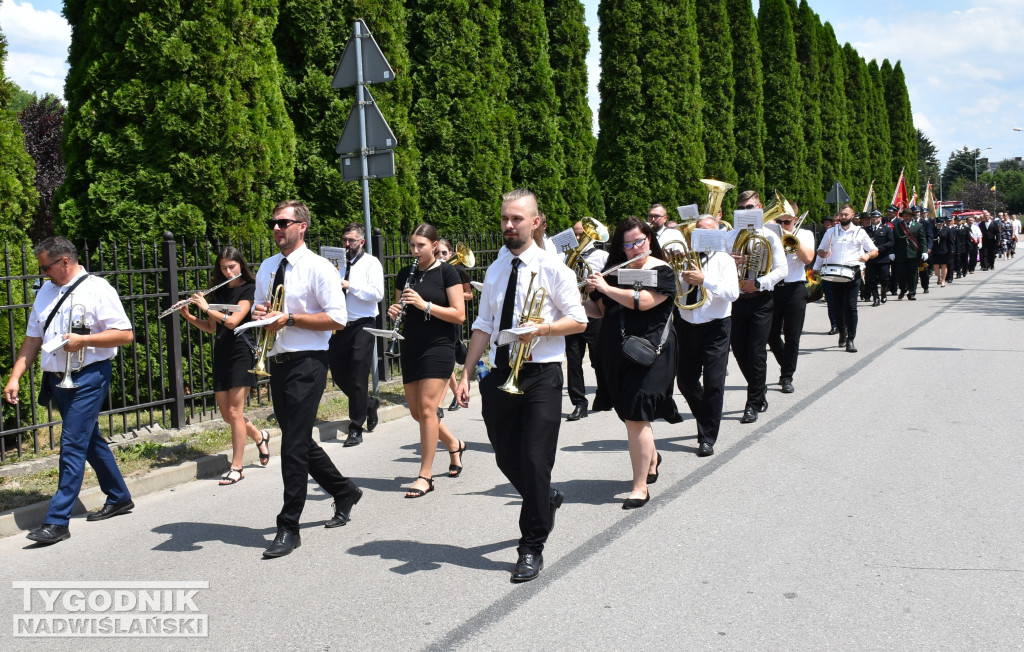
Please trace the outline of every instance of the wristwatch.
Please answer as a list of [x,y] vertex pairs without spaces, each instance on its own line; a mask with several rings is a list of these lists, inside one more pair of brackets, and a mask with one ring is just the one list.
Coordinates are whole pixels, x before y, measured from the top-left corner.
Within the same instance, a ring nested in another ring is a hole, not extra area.
[[759,279],[754,279],[754,284],[756,288],[756,289],[760,291],[761,287],[761,283],[760,283]]
[[295,325],[295,321],[294,316],[292,313],[288,313],[288,318],[285,325],[290,327]]

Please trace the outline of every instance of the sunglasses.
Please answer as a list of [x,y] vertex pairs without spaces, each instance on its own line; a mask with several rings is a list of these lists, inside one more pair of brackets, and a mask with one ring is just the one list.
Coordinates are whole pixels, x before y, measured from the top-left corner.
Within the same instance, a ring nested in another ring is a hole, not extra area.
[[642,246],[647,240],[647,236],[630,243],[623,242],[623,249],[630,250],[634,248]]
[[748,204],[741,206],[739,206],[738,209],[743,210],[749,210],[756,209],[757,205],[753,203],[749,204]]
[[301,222],[299,220],[283,219],[271,219],[267,221],[267,225],[272,231],[275,227],[283,230],[287,228],[292,224],[297,224]]
[[41,273],[47,273],[50,268],[56,265],[65,259],[62,257],[46,265],[39,268]]
[[779,220],[777,221],[781,224],[787,225],[793,223],[793,220]]

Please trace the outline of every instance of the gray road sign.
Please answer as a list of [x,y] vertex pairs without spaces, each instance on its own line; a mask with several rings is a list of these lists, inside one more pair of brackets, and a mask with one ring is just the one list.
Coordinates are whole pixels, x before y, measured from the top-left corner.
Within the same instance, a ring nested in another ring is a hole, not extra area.
[[825,200],[826,203],[840,203],[849,202],[850,198],[840,182],[836,181]]
[[[394,153],[391,149],[367,155],[368,178],[378,178],[391,177],[395,175]],[[362,179],[361,155],[342,157],[340,163],[341,170],[344,181],[358,181]]]
[[[372,149],[387,149],[394,148],[397,144],[397,139],[386,121],[368,88],[365,88],[367,103],[365,107],[366,137],[366,147]],[[336,153],[340,154],[360,151],[359,105],[355,104],[349,115],[344,129],[336,148]]]
[[[357,20],[358,27],[362,42],[363,81],[367,83],[379,83],[391,81],[396,75],[369,30],[363,21]],[[357,84],[358,77],[357,72],[356,38],[350,38],[346,46],[335,73],[332,84],[333,88],[345,88]],[[357,33],[354,27],[353,36]]]

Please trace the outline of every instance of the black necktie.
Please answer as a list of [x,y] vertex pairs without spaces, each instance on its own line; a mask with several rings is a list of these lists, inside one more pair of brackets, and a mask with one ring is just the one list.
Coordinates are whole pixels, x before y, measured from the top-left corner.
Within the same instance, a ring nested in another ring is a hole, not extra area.
[[[518,268],[521,262],[519,258],[512,259],[512,267],[505,293],[499,325],[499,330],[505,330],[512,327],[512,321],[515,305],[518,283]],[[509,346],[502,346],[497,349],[495,357],[497,367],[504,368],[509,366]]]
[[272,296],[277,287],[284,285],[285,270],[288,263],[287,257],[282,259],[276,272],[271,295],[267,297],[268,301],[272,300]]
[[[693,285],[688,292],[686,298],[686,305],[694,305],[698,300],[698,292],[700,286]],[[707,261],[707,254],[699,254],[702,268],[706,267]]]

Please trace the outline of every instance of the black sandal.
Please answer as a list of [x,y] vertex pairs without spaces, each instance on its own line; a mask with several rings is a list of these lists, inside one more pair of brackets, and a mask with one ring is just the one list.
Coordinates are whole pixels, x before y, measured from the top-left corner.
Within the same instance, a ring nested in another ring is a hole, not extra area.
[[417,479],[424,479],[428,484],[428,488],[426,491],[419,489],[412,488],[407,491],[405,498],[419,498],[434,490],[434,484],[432,478],[428,478],[423,476],[417,476]]
[[[270,438],[269,434],[265,429],[258,432],[262,436],[262,440],[257,445],[259,457],[259,463],[266,468],[270,460],[269,442]],[[266,446],[267,453],[265,454],[259,449],[264,446]]]
[[[449,478],[459,478],[464,467],[453,463],[449,465]],[[460,462],[462,462],[462,456],[466,451],[466,445],[464,441],[460,440],[460,448],[455,451],[449,451],[449,455],[460,455]]]
[[[221,480],[218,486],[225,486],[232,485],[244,479],[241,468],[238,469],[232,468],[228,472],[223,475]],[[237,474],[238,478],[233,478],[231,474]]]

